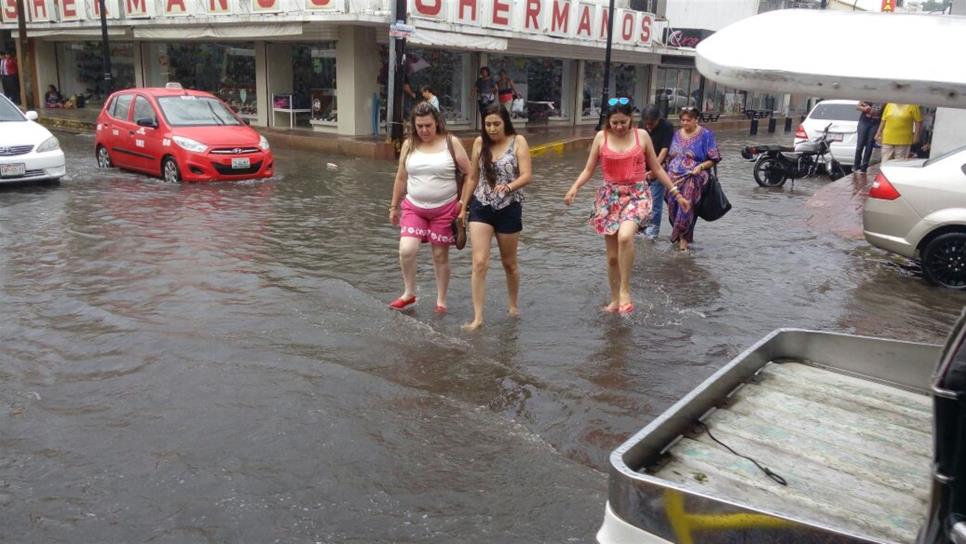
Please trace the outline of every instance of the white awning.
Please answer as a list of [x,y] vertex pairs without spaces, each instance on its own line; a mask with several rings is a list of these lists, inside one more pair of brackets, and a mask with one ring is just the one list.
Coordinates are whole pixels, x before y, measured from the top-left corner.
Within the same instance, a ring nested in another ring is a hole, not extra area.
[[[966,108],[966,68],[956,52],[966,50],[966,17],[938,15],[872,13],[814,10],[776,10],[737,21],[698,43],[696,66],[705,77],[731,87],[749,90],[784,92],[823,97]],[[907,38],[922,41],[921,46],[903,42]]]
[[469,50],[502,51],[507,50],[507,39],[480,35],[470,35],[417,28],[411,37],[407,38],[407,43],[429,46],[448,48],[456,48]]
[[[27,29],[27,38],[44,38],[48,37],[77,38],[90,38],[99,40],[101,36],[101,30],[98,28],[70,28],[66,29],[61,29],[39,30]],[[109,37],[129,37],[130,35],[127,29],[119,28],[108,28],[108,33]],[[20,35],[16,29],[12,33],[12,38],[16,38]]]
[[214,38],[248,40],[252,39],[302,35],[302,22],[285,22],[268,24],[264,23],[248,25],[222,25],[188,26],[174,25],[170,27],[134,28],[134,38],[139,39],[153,39],[176,40]]

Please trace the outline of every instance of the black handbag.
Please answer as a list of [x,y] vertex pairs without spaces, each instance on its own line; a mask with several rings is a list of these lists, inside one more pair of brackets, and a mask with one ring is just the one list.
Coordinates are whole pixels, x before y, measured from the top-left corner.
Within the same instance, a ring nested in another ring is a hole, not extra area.
[[[466,175],[461,169],[457,161],[454,147],[452,141],[452,136],[446,134],[447,147],[455,166],[455,174],[457,186],[457,200],[460,202]],[[451,223],[456,249],[461,250],[465,247],[467,238],[466,233],[466,226],[457,216]]]
[[715,166],[713,172],[709,173],[708,179],[703,189],[701,198],[697,206],[696,213],[698,216],[706,221],[714,221],[724,216],[732,207],[721,186],[718,180]]

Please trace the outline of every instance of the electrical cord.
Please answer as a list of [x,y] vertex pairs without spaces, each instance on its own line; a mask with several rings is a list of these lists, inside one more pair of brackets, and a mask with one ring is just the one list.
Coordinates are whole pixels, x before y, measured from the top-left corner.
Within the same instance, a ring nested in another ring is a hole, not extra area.
[[739,453],[712,435],[712,434],[708,426],[703,422],[699,420],[695,420],[698,425],[700,425],[712,440],[725,448],[730,452],[735,455],[750,461],[770,478],[774,481],[783,486],[787,486],[788,482],[780,475],[759,463],[758,461],[748,456]]

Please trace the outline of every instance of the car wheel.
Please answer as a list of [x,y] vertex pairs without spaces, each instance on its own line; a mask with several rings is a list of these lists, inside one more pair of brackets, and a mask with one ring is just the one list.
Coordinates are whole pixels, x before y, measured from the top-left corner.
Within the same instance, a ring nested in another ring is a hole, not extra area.
[[181,175],[177,163],[173,157],[166,157],[162,163],[162,172],[164,180],[169,183],[181,183]]
[[112,165],[111,159],[108,151],[106,147],[102,145],[98,145],[96,149],[96,154],[97,166],[100,168],[110,168]]
[[759,160],[754,164],[753,175],[755,180],[758,185],[762,187],[779,187],[783,185],[786,179],[784,169],[777,159],[767,157]]
[[966,233],[960,232],[952,232],[938,236],[927,243],[922,252],[922,258],[921,262],[924,274],[930,282],[948,288],[960,290],[966,289]]

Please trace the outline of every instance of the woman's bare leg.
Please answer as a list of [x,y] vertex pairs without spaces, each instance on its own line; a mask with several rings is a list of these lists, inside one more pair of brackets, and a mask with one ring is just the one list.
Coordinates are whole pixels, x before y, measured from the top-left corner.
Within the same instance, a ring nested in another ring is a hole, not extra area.
[[508,298],[508,314],[515,317],[519,316],[518,298],[520,279],[518,261],[518,247],[520,232],[509,234],[496,234],[501,256],[501,260],[506,274]]
[[474,310],[474,319],[469,323],[464,324],[462,328],[469,331],[475,330],[482,326],[484,317],[486,275],[488,270],[493,232],[493,227],[487,223],[477,221],[469,222],[469,233],[472,250],[472,264],[471,287]]
[[639,225],[632,221],[624,221],[621,224],[616,237],[618,242],[619,258],[618,256],[620,277],[619,286],[619,306],[625,306],[632,303],[630,291],[630,278],[633,267],[635,256],[635,236],[639,229]]
[[604,310],[610,312],[616,312],[620,305],[620,288],[621,278],[619,264],[619,252],[618,233],[611,235],[605,235],[605,239],[607,258],[607,263],[608,281],[611,297],[610,303],[604,307]]
[[404,282],[404,292],[401,297],[407,299],[415,295],[416,291],[416,280],[417,258],[419,248],[422,240],[414,237],[402,236],[399,242],[399,259]]
[[448,256],[449,250],[449,245],[436,245],[432,245],[434,266],[437,286],[437,307],[447,308],[447,294],[450,277],[450,268]]

